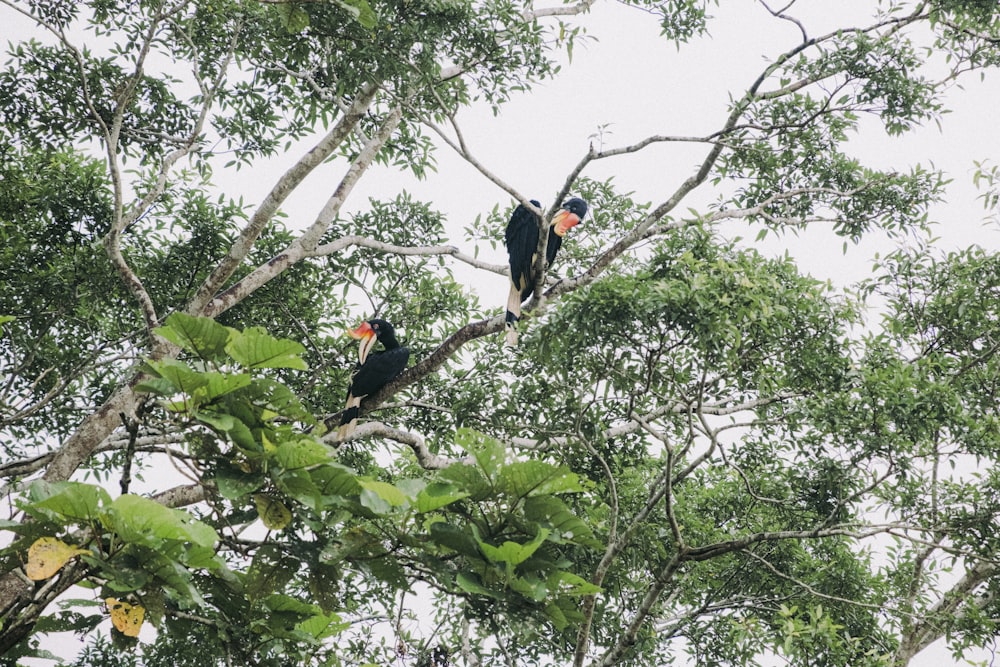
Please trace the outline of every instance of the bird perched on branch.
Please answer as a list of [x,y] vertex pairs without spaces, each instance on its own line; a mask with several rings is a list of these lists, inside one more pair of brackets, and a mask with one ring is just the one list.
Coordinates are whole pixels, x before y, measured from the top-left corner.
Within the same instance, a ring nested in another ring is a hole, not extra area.
[[[350,336],[361,341],[358,349],[359,365],[352,376],[346,407],[343,413],[338,431],[338,440],[343,440],[354,431],[361,401],[364,397],[375,393],[400,374],[406,367],[410,353],[408,348],[401,346],[396,338],[394,327],[385,320],[376,318],[361,323],[356,329],[347,331]],[[384,351],[370,354],[377,340],[383,344]]]
[[[539,216],[520,203],[513,213],[506,229],[505,238],[511,274],[511,284],[507,302],[506,319],[506,345],[515,348],[518,343],[517,323],[521,313],[521,304],[533,294],[535,282],[534,267],[537,256],[539,236]],[[546,266],[552,263],[567,231],[581,222],[588,210],[588,204],[581,198],[569,198],[551,220],[546,248]],[[533,206],[540,207],[539,201],[531,200]]]

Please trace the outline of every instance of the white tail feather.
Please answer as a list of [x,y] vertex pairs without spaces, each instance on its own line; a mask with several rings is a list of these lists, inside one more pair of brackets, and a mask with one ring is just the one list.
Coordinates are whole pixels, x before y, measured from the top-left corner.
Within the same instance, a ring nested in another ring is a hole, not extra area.
[[[355,415],[349,422],[341,424],[338,429],[337,436],[337,441],[342,441],[353,433],[357,424],[357,419]],[[345,412],[350,409],[359,407],[361,402],[361,397],[355,397],[350,395],[347,404],[345,408]]]
[[518,333],[517,326],[521,311],[521,304],[520,291],[512,283],[509,293],[507,301],[506,323],[505,327],[506,339],[505,343],[507,347],[518,347]]

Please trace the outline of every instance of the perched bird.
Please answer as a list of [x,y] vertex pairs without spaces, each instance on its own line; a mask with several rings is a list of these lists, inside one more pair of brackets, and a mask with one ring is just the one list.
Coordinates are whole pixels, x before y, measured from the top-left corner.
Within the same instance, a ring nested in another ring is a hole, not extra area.
[[[506,344],[510,347],[516,347],[518,342],[517,324],[521,313],[521,303],[529,298],[534,291],[535,277],[533,271],[537,253],[539,227],[538,216],[520,203],[512,214],[505,233],[505,241],[509,257],[511,283],[506,312]],[[588,204],[581,198],[569,198],[551,220],[546,249],[546,266],[552,263],[567,231],[581,222],[588,210]],[[533,206],[540,207],[539,201],[531,200]]]
[[[394,327],[388,322],[382,319],[371,319],[360,324],[356,329],[347,331],[350,336],[361,341],[358,349],[359,365],[353,374],[348,393],[347,404],[338,429],[338,439],[343,440],[354,431],[361,401],[365,396],[375,393],[402,372],[407,365],[410,353],[408,348],[400,346],[396,338]],[[377,340],[383,344],[384,351],[370,354]]]

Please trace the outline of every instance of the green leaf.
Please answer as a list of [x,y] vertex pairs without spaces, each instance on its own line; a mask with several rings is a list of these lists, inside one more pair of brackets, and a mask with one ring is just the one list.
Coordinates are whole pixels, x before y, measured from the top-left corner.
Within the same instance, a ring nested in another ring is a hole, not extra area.
[[300,33],[308,27],[310,22],[309,13],[299,6],[291,3],[282,3],[277,5],[278,12],[282,19],[282,23],[289,34],[296,34]]
[[456,576],[456,582],[459,587],[466,592],[490,597],[500,599],[500,595],[482,585],[481,579],[477,574],[466,572],[459,572]]
[[439,509],[457,501],[469,497],[468,493],[458,490],[456,485],[452,484],[436,483],[432,483],[427,486],[418,493],[415,504],[415,509],[417,513],[426,513]]
[[337,614],[333,613],[323,613],[314,615],[302,621],[296,625],[296,630],[309,635],[314,639],[318,641],[340,633],[349,628],[351,624],[343,622]]
[[147,368],[154,372],[161,378],[171,383],[175,389],[175,393],[182,393],[192,397],[198,389],[207,385],[209,381],[208,374],[194,370],[184,363],[173,359],[165,359],[163,360],[147,362]]
[[360,493],[361,487],[355,474],[349,469],[342,465],[334,463],[330,463],[309,471],[310,476],[319,493],[323,496],[344,497],[352,497]]
[[366,0],[336,0],[337,3],[346,10],[364,27],[368,29],[374,29],[377,24],[377,17]]
[[565,614],[563,612],[556,604],[552,603],[547,605],[544,610],[545,614],[549,618],[556,630],[561,631],[567,628],[569,624]]
[[401,507],[409,504],[410,498],[394,485],[379,481],[362,479],[358,481],[363,490],[361,494],[361,502],[365,507],[382,514],[386,513],[393,507]]
[[439,521],[432,524],[429,531],[430,537],[436,543],[460,554],[478,559],[482,557],[477,539],[470,533],[451,523]]
[[214,482],[220,494],[225,498],[235,500],[240,498],[259,489],[263,484],[263,474],[246,472],[236,466],[223,464],[215,471]]
[[454,463],[438,473],[441,478],[455,483],[459,489],[468,494],[471,499],[478,501],[494,495],[491,483],[476,466],[460,463]]
[[506,448],[500,441],[471,429],[461,428],[456,432],[455,441],[456,445],[464,449],[473,455],[479,468],[489,481],[495,481],[505,461],[507,454]]
[[104,508],[111,503],[110,495],[102,488],[95,485],[72,481],[49,483],[40,480],[32,483],[29,497],[32,498],[35,507],[52,512],[67,519],[82,521],[89,521],[97,519]]
[[235,361],[246,368],[288,368],[302,370],[307,370],[308,366],[299,356],[305,352],[304,346],[294,340],[274,338],[261,327],[251,327],[238,334],[234,335],[226,346],[226,350]]
[[198,546],[213,547],[219,538],[214,528],[194,518],[182,510],[168,508],[150,499],[130,494],[117,497],[112,503],[110,507],[101,517],[102,522],[121,537],[126,542],[144,545],[154,550],[162,551],[169,547],[163,542],[173,540],[193,543]]
[[525,499],[523,507],[525,517],[532,521],[549,525],[557,531],[557,535],[551,538],[555,541],[566,541],[596,548],[604,547],[599,540],[595,539],[593,531],[587,523],[574,514],[562,500],[554,496],[533,496]]
[[308,471],[303,469],[286,470],[274,475],[273,479],[280,490],[297,501],[320,510],[322,503],[322,493],[314,483],[312,478]]
[[537,535],[529,542],[523,545],[512,541],[505,541],[499,548],[479,540],[479,548],[489,561],[496,563],[505,563],[509,571],[532,556],[544,542],[550,531],[540,526]]
[[500,470],[498,486],[509,493],[519,497],[535,495],[577,492],[584,490],[577,475],[564,466],[557,466],[538,460],[514,461]]
[[275,497],[261,493],[256,493],[253,497],[257,510],[258,515],[266,527],[271,530],[282,530],[292,521],[292,514],[285,504]]
[[195,394],[201,404],[207,403],[217,398],[250,385],[254,381],[250,375],[241,373],[231,374],[226,374],[215,372],[207,372],[203,374],[206,384],[196,390]]
[[307,615],[311,615],[322,612],[318,606],[308,603],[303,602],[295,598],[278,593],[274,593],[263,599],[263,603],[266,608],[273,612],[290,612],[296,614]]
[[510,588],[516,592],[536,602],[542,602],[548,595],[548,590],[544,581],[539,580],[532,577],[511,577],[509,581]]
[[230,414],[221,414],[212,412],[196,411],[193,415],[194,418],[222,433],[228,433],[236,429],[238,423],[243,424]]
[[550,590],[559,594],[577,596],[593,595],[599,593],[604,589],[594,584],[571,572],[559,571],[551,574],[548,578],[547,582]]
[[154,329],[155,333],[186,350],[193,353],[206,360],[215,361],[221,360],[227,342],[234,331],[206,317],[194,317],[181,312],[174,312],[166,319],[165,326]]
[[179,392],[174,383],[164,378],[158,377],[148,377],[135,385],[135,391],[140,392],[149,393],[158,395],[162,397],[169,397]]
[[297,440],[280,444],[274,454],[275,458],[281,466],[287,469],[303,468],[329,462],[333,459],[332,448],[311,438],[302,438]]

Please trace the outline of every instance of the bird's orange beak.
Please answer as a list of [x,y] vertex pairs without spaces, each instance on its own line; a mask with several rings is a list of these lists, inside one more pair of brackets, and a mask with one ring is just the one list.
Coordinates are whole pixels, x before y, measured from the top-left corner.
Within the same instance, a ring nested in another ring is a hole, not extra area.
[[353,339],[361,340],[358,351],[359,363],[363,365],[377,339],[375,331],[367,321],[364,321],[356,328],[347,332]]
[[556,214],[553,219],[554,230],[557,235],[561,237],[570,229],[580,223],[580,218],[574,213],[565,209],[560,209]]

